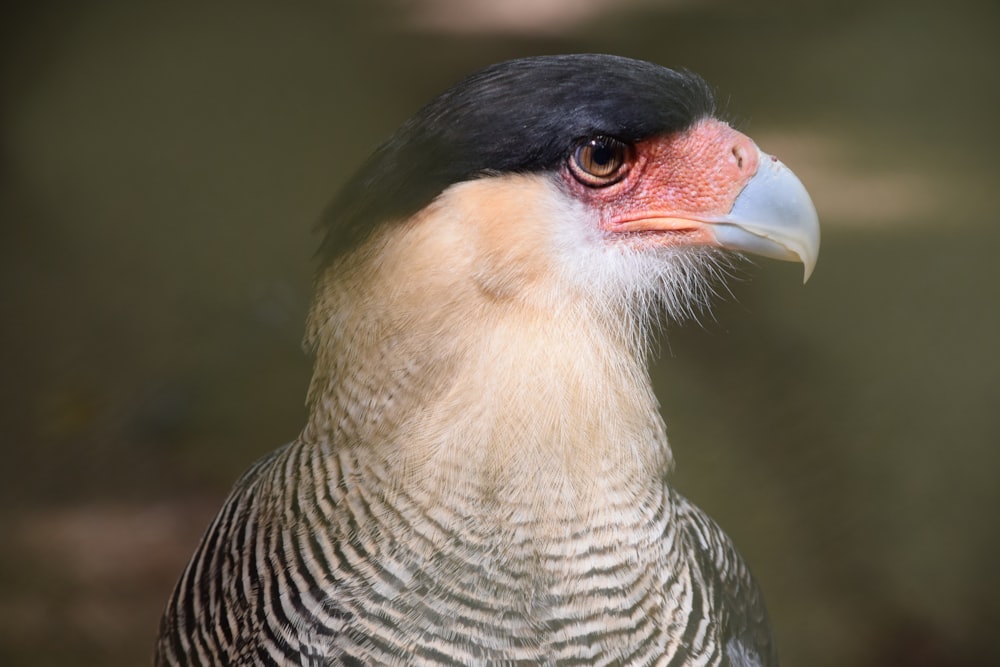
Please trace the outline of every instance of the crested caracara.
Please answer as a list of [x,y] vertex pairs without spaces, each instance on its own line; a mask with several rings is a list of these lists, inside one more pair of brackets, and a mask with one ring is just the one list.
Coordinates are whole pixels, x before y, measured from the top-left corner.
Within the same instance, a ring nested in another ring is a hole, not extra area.
[[658,321],[679,319],[704,306],[731,253],[748,253],[802,262],[807,278],[818,258],[819,230],[815,211],[800,181],[747,137],[714,117],[711,91],[699,77],[645,62],[604,55],[571,55],[513,60],[475,73],[423,107],[365,162],[330,205],[307,340],[316,355],[308,423],[295,441],[253,465],[238,482],[182,576],[164,615],[157,650],[158,665],[586,665],[776,665],[776,655],[760,593],[739,554],[715,523],[669,486],[671,452],[647,371],[647,352]]

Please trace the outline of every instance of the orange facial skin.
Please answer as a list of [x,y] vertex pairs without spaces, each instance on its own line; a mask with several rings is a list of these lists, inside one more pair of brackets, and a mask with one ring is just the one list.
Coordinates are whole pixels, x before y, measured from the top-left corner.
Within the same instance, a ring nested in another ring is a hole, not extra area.
[[563,180],[577,198],[599,212],[601,230],[610,235],[652,236],[658,244],[716,245],[710,224],[730,211],[736,198],[757,171],[760,152],[752,140],[717,119],[705,119],[684,132],[642,140],[632,146],[618,180],[608,185],[596,187],[580,183],[568,166],[563,168]]

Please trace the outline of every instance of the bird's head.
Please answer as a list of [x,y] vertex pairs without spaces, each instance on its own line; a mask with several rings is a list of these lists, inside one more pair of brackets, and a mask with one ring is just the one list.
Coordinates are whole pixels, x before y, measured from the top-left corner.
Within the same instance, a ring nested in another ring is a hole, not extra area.
[[777,160],[760,151],[750,139],[715,118],[713,96],[702,78],[649,63],[609,55],[567,55],[521,59],[491,66],[462,81],[426,105],[379,148],[335,198],[325,219],[324,263],[310,325],[310,338],[319,355],[316,371],[327,377],[352,362],[341,356],[324,360],[324,349],[373,346],[379,355],[394,355],[409,343],[428,364],[442,366],[452,339],[490,336],[499,331],[514,342],[527,321],[557,337],[585,327],[582,322],[603,321],[605,331],[630,332],[626,339],[643,339],[647,327],[622,326],[663,314],[676,319],[704,304],[729,250],[803,262],[807,279],[818,257],[819,229],[815,210],[802,184]]
[[[749,138],[712,117],[715,101],[706,83],[694,74],[674,71],[651,63],[607,55],[584,54],[528,58],[493,65],[468,77],[426,105],[382,145],[338,194],[325,217],[324,259],[331,264],[385,230],[413,220],[435,203],[443,204],[451,191],[461,189],[463,198],[483,197],[490,204],[489,221],[499,245],[521,231],[513,222],[533,214],[539,192],[529,181],[548,188],[545,215],[524,225],[549,230],[556,241],[569,235],[588,240],[598,253],[627,253],[637,260],[645,253],[685,265],[684,254],[697,257],[696,264],[715,253],[703,252],[706,247],[803,262],[807,280],[816,262],[819,246],[819,222],[807,192],[795,176],[774,158],[761,152]],[[578,229],[575,235],[558,224],[567,216]],[[503,194],[497,191],[496,183],[506,178],[513,181]]]

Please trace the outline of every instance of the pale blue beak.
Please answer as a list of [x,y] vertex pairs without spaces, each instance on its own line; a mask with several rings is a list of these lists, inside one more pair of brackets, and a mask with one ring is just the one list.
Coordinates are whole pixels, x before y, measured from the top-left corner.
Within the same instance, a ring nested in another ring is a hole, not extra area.
[[714,234],[721,247],[776,259],[801,262],[804,266],[804,282],[808,280],[816,264],[820,246],[820,230],[817,212],[806,189],[798,178],[781,161],[760,151],[758,170],[737,197],[729,213],[718,220],[712,220]]

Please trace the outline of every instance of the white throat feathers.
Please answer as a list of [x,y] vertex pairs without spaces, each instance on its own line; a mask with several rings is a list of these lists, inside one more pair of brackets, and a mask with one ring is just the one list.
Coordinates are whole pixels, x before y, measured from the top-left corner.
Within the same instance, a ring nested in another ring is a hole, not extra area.
[[637,490],[669,469],[672,458],[648,375],[646,358],[660,318],[682,319],[703,308],[711,294],[712,276],[721,269],[721,255],[710,250],[643,249],[605,238],[585,207],[571,197],[554,178],[543,175],[503,175],[455,184],[411,219],[390,224],[358,248],[331,263],[319,277],[306,340],[317,358],[309,398],[312,414],[304,439],[328,439],[337,447],[367,448],[403,482],[447,489],[456,479],[475,479],[485,493],[558,488],[585,497],[596,478],[617,477],[633,481]]

